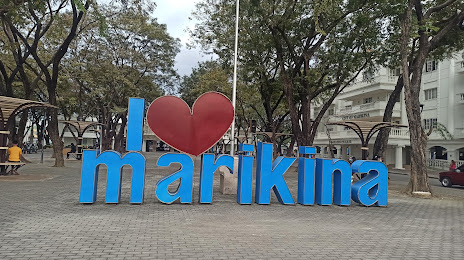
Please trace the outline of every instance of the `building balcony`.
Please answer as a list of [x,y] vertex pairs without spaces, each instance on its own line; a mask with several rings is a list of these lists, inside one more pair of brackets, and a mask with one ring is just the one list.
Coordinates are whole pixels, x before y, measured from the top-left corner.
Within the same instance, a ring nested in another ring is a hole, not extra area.
[[346,88],[337,98],[341,100],[354,100],[375,95],[376,94],[382,94],[387,92],[390,93],[394,90],[398,77],[394,76],[379,75],[373,78],[369,81],[360,81]]
[[[350,107],[346,107],[338,110],[336,116],[343,120],[355,120],[378,119],[379,117],[383,118],[384,112],[387,105],[387,101],[378,101],[374,102]],[[400,106],[398,103],[393,110],[393,118],[397,118],[401,117],[401,111]]]
[[459,61],[461,62],[456,62],[455,68],[456,70],[456,72],[460,73],[464,73],[464,61]]

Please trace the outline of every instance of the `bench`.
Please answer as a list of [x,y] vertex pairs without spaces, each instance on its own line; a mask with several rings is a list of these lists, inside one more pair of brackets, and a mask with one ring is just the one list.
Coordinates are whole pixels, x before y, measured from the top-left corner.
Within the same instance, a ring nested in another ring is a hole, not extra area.
[[81,160],[82,156],[83,153],[69,153],[69,155],[73,156],[75,159],[80,160]]
[[[0,167],[3,168],[2,171],[3,175],[9,175],[18,174],[16,170],[23,166],[27,163],[19,162],[3,162],[5,163],[0,163]],[[13,165],[14,166],[20,166],[15,169],[14,169]],[[8,169],[10,166],[10,170],[8,172]]]

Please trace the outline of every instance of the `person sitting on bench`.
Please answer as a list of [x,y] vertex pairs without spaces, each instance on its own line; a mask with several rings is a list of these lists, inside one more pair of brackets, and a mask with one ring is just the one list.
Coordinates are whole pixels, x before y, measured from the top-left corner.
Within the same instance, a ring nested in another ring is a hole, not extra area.
[[70,152],[67,153],[67,159],[69,159],[69,155],[72,154],[76,153],[76,147],[73,142],[72,144],[71,142],[70,149],[71,149]]
[[[18,141],[16,140],[13,141],[13,146],[8,149],[8,162],[19,163],[20,163],[20,157],[22,153],[22,149],[18,147]],[[18,165],[12,165],[11,172],[11,173],[15,175],[19,175],[20,174],[16,171],[22,166]]]

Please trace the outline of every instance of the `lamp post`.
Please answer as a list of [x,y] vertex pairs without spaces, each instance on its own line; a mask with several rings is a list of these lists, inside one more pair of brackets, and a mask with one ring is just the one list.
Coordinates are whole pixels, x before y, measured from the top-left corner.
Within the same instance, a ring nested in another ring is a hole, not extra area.
[[[235,38],[235,44],[234,65],[233,85],[232,102],[235,111],[236,105],[236,96],[237,76],[237,69],[238,49],[238,37],[239,29],[238,31],[239,21],[239,0],[237,0],[236,3],[236,17]],[[233,157],[234,153],[234,148],[235,128],[235,115],[232,123],[231,134],[232,143],[231,141],[231,148],[230,153]]]

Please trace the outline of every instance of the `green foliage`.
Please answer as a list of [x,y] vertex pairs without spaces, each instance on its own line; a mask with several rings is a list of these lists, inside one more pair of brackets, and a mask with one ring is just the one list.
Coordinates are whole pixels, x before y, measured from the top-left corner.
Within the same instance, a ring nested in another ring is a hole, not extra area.
[[[111,113],[118,114],[126,112],[129,97],[144,97],[148,103],[166,92],[171,92],[177,77],[174,67],[174,59],[179,50],[178,40],[170,37],[166,30],[166,26],[158,23],[150,15],[149,8],[139,1],[129,1],[124,5],[100,6],[98,11],[93,10],[88,13],[86,23],[82,25],[82,32],[71,48],[70,56],[66,60],[66,74],[68,78],[65,84],[73,87],[67,89],[75,89],[75,96],[80,96],[80,107],[78,111],[83,108],[93,108],[86,112],[98,117],[104,110]],[[100,34],[101,26],[96,22],[105,16],[105,34]]]
[[225,70],[218,63],[214,61],[208,61],[198,64],[198,67],[192,69],[192,73],[188,76],[183,77],[180,84],[179,93],[184,101],[191,106],[199,96],[205,93],[210,91],[214,91],[219,92],[229,97],[229,99],[232,99],[232,87],[229,81],[229,76]]

